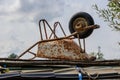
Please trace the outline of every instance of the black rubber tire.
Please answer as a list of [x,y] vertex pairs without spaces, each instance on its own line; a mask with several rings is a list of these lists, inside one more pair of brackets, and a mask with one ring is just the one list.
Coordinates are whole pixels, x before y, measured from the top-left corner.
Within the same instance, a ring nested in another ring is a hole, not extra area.
[[[94,20],[93,19],[88,13],[84,12],[80,12],[76,14],[72,16],[72,17],[69,22],[69,31],[72,33],[76,32],[75,31],[73,27],[73,23],[75,20],[76,19],[80,17],[86,19],[88,26],[93,25],[94,25]],[[90,35],[93,31],[93,29],[89,29],[85,31],[84,30],[81,34],[80,32],[79,35],[80,39],[83,39],[89,36],[90,36]],[[74,36],[77,38],[77,35]]]

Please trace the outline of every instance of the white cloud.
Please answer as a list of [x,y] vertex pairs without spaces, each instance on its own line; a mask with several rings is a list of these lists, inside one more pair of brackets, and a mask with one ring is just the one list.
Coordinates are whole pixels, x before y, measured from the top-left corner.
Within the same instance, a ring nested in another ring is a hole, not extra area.
[[33,19],[34,22],[38,22],[39,19],[45,18],[50,21],[51,20],[54,18],[58,17],[62,15],[62,11],[64,10],[64,5],[63,1],[51,0],[53,1],[43,0],[34,0],[36,1],[29,0],[31,1],[27,0],[22,0],[20,1],[21,7],[19,10],[19,12],[23,14],[27,17],[29,17],[29,19]]
[[20,5],[19,2],[20,4],[19,0],[0,0],[0,13],[4,13],[2,14],[6,13],[10,13],[15,12],[18,8],[19,10]]

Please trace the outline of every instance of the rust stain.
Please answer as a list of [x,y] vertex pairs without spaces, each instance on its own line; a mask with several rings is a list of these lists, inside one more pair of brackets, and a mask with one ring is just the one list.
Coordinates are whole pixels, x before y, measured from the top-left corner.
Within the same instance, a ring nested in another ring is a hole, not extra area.
[[84,54],[79,51],[81,51],[79,46],[71,39],[62,39],[64,40],[60,40],[48,42],[40,43],[38,46],[38,48],[37,57],[41,57],[45,58],[56,59],[71,60],[88,60],[89,58],[89,57],[86,53]]

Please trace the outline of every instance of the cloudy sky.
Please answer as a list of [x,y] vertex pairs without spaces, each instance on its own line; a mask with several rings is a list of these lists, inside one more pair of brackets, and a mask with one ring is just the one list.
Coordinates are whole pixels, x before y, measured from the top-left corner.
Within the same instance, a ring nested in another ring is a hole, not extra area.
[[120,46],[118,46],[118,41],[120,41],[120,36],[119,38],[120,32],[111,31],[113,30],[109,27],[107,25],[96,13],[96,12],[92,7],[93,4],[97,4],[100,8],[106,8],[106,6],[108,2],[107,0],[0,0],[0,57],[6,57],[12,53],[15,53],[19,55],[22,52],[33,44],[39,40],[38,21],[43,18],[46,19],[52,26],[55,21],[60,21],[60,22],[66,31],[67,35],[69,35],[68,24],[70,19],[75,13],[80,12],[80,11],[89,13],[94,19],[95,23],[100,25],[101,26],[100,29],[95,30],[91,36],[86,39],[86,43],[87,51],[88,53],[93,52],[97,52],[98,50],[98,46],[102,47],[101,48],[101,51],[106,59],[120,59]]

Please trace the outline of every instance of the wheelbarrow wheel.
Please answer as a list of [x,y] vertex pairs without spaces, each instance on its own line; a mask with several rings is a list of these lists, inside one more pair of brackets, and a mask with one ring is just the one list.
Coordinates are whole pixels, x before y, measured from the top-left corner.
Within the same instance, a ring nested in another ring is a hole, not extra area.
[[[77,31],[77,27],[87,27],[91,25],[94,25],[94,20],[93,19],[88,13],[84,12],[80,12],[74,15],[73,16],[70,20],[69,23],[69,29],[71,33],[75,33],[73,32]],[[79,31],[79,35],[80,39],[83,39],[89,36],[90,36],[90,35],[93,31],[93,29],[86,29],[88,30]],[[76,37],[77,39],[77,35],[73,35]]]

